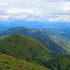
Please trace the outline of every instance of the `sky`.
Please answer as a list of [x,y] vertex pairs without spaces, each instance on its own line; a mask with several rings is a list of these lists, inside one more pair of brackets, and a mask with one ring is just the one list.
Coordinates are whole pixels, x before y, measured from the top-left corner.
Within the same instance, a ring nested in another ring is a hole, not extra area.
[[0,0],[0,21],[8,21],[9,22],[14,20],[18,20],[33,21],[47,21],[51,22],[56,21],[57,22],[61,21],[62,22],[70,22],[70,0]]

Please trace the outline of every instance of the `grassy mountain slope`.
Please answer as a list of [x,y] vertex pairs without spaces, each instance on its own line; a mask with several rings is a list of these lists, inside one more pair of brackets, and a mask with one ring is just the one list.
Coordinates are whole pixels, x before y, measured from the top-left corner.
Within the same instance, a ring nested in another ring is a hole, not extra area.
[[70,70],[70,55],[56,55],[48,57],[46,56],[39,59],[38,58],[38,62],[40,62],[40,64],[52,70]]
[[36,39],[41,43],[53,53],[51,54],[62,54],[66,53],[66,51],[63,46],[60,45],[60,46],[54,42],[47,38],[45,38],[35,37],[35,39]]
[[19,34],[15,34],[15,35],[8,36],[0,38],[0,49],[2,53],[3,51],[3,53],[11,55],[17,57],[24,59],[28,61],[30,61],[33,62],[31,61],[35,62],[32,60],[36,60],[35,59],[49,55],[50,51],[42,45],[42,44],[30,37],[27,37]]
[[48,28],[44,29],[46,28],[36,29],[39,31],[43,32],[47,32],[49,34],[50,38],[48,39],[50,39],[60,46],[64,48],[67,54],[69,54],[70,52],[70,42],[69,44],[70,40],[70,29],[68,28],[62,28],[54,27],[50,27],[52,28]]
[[2,53],[0,53],[0,70],[51,70],[42,66],[40,66],[36,64],[30,63],[28,62],[15,57],[10,56]]
[[[0,57],[1,59],[0,60],[4,59],[5,60],[4,63],[2,62],[0,62],[1,66],[1,68],[5,67],[4,68],[3,70],[8,69],[6,68],[11,68],[8,70],[12,70],[12,67],[13,69],[15,64],[16,65],[17,65],[16,62],[18,63],[18,66],[16,67],[15,68],[19,68],[16,70],[20,70],[20,68],[21,66],[22,69],[21,70],[23,70],[23,69],[26,70],[30,68],[30,70],[33,69],[34,70],[33,66],[29,64],[31,64],[30,62],[28,65],[28,62],[22,66],[22,62],[25,63],[27,62],[25,60],[32,62],[37,64],[37,63],[46,67],[52,70],[70,70],[70,56],[68,55],[53,55],[49,56],[49,55],[51,52],[40,43],[38,42],[39,40],[41,41],[39,42],[45,41],[43,38],[38,39],[38,37],[35,41],[33,38],[24,36],[19,34],[16,34],[14,35],[2,37],[0,39],[0,52],[4,53],[5,54],[9,54],[7,55],[15,56],[16,60],[15,58],[14,60],[13,57],[10,58],[12,58],[11,60],[8,58],[9,63],[7,65],[7,61],[5,59],[6,57],[5,55],[5,58],[2,54]],[[39,65],[35,66],[35,68],[36,66],[35,70],[42,70],[44,69],[40,67],[39,69],[37,66]],[[24,59],[25,62],[21,61],[23,60],[17,59],[19,58]],[[14,64],[11,62],[13,60]],[[39,39],[43,39],[44,40],[42,40]]]

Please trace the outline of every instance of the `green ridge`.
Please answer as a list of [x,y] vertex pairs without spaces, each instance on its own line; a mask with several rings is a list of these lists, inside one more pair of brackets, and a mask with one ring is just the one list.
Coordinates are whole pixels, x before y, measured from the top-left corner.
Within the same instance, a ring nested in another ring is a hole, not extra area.
[[49,55],[51,52],[40,43],[32,38],[31,37],[27,37],[19,34],[14,34],[16,35],[13,35],[1,38],[0,41],[0,48],[2,53],[3,51],[3,53],[11,55],[17,57],[24,59],[28,61],[29,61],[33,62],[38,63],[34,61],[38,58],[40,58],[45,56],[49,56]]

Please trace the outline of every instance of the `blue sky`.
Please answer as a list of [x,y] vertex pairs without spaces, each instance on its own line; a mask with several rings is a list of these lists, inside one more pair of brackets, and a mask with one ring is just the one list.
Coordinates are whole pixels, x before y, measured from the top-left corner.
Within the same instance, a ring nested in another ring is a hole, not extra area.
[[9,22],[15,20],[19,20],[34,21],[46,21],[53,22],[51,21],[55,22],[53,21],[59,22],[57,21],[61,22],[59,21],[64,22],[70,22],[70,0],[0,0],[0,21],[8,21]]

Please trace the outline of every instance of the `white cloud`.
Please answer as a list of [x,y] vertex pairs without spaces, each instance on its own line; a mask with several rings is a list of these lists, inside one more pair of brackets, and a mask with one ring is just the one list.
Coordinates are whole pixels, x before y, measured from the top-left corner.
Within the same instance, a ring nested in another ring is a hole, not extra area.
[[26,20],[28,21],[33,21],[37,20],[33,17],[31,17]]
[[34,17],[31,17],[26,20],[28,21],[44,21],[42,19]]
[[55,18],[51,18],[48,20],[52,22],[53,21],[59,21],[70,22],[70,16],[68,15],[61,15]]
[[29,13],[29,14],[34,12],[32,10],[22,9],[9,9],[5,12],[8,14],[18,14]]
[[54,1],[50,0],[0,0],[0,19],[1,21],[6,20],[10,21],[11,19],[15,20],[15,19],[19,20],[18,19],[22,20],[26,20],[24,19],[31,21],[29,20],[33,21],[31,20],[36,21],[36,20],[39,21],[44,20],[49,21],[47,20],[51,21],[55,21],[53,20],[58,21],[65,21],[69,22],[70,21],[69,17],[70,19],[69,14],[70,16],[70,1],[68,0],[52,0]]
[[0,20],[3,21],[10,21],[8,19],[12,16],[10,15],[2,15],[1,17],[0,15]]

